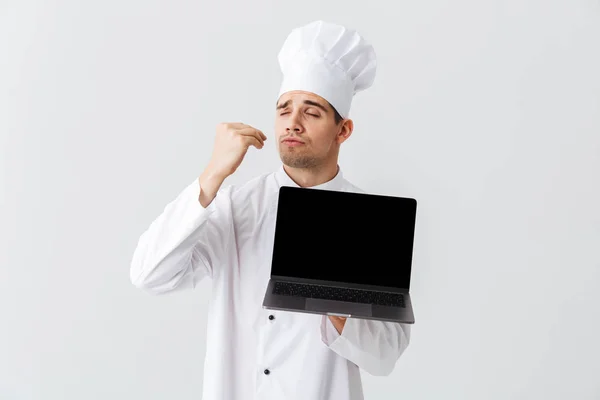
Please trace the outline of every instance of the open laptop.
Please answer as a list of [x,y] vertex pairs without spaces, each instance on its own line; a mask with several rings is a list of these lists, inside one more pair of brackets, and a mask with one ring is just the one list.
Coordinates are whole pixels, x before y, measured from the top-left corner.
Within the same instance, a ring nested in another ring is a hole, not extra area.
[[332,315],[407,323],[413,324],[415,320],[409,291],[412,266],[417,200],[410,198],[286,186],[282,186],[279,192],[270,279],[263,302],[263,307],[269,309]]

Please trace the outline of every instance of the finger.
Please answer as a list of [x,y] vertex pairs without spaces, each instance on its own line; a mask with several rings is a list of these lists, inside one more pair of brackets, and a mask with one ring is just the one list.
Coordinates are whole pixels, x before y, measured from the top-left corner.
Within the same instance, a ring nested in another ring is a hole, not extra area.
[[249,125],[239,122],[230,122],[226,124],[228,125],[232,128],[237,129],[241,129],[250,127]]
[[264,134],[263,134],[259,131],[253,128],[247,128],[245,129],[241,129],[237,132],[241,135],[246,136],[250,136],[254,137],[262,143],[260,144],[264,144],[264,142],[265,138],[263,138]]
[[260,137],[263,142],[268,139],[267,138],[267,137],[262,131],[258,130],[257,131]]
[[247,145],[248,146],[252,145],[258,149],[262,149],[264,145],[265,144],[260,141],[254,136],[247,135],[249,136],[244,136],[245,141]]

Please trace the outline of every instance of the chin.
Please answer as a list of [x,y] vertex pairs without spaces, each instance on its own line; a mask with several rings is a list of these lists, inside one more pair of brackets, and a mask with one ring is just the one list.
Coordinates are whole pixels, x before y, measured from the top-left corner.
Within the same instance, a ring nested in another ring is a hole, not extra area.
[[281,154],[280,152],[280,158],[283,164],[291,168],[301,168],[303,169],[312,168],[318,165],[318,161],[315,157],[303,155],[299,155]]

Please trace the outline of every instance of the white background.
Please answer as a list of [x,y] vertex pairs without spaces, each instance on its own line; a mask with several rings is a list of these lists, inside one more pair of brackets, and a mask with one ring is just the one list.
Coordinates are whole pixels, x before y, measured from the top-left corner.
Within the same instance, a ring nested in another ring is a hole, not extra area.
[[[350,117],[355,121],[354,135],[343,145],[340,163],[346,178],[368,192],[417,197],[419,204],[412,287],[416,318],[410,345],[389,377],[363,376],[367,400],[474,399],[600,399],[600,4],[596,1],[321,1],[74,1],[4,1],[0,1],[0,236],[0,400],[197,399],[201,393],[207,305],[211,292],[206,280],[198,290],[157,298],[135,289],[129,280],[129,263],[139,236],[183,187],[201,173],[211,153],[215,126],[222,121],[240,121],[257,127],[273,138],[276,94],[281,80],[276,55],[291,29],[319,18],[357,29],[375,47],[379,65],[374,87],[356,95]],[[240,183],[280,166],[273,139],[260,151],[251,148],[242,166],[226,183]]]

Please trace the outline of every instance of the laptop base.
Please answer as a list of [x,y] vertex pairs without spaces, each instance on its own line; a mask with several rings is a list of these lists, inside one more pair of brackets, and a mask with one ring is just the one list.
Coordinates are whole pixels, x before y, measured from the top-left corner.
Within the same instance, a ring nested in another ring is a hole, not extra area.
[[397,307],[332,300],[302,297],[274,294],[273,289],[276,279],[270,279],[265,295],[262,308],[284,311],[298,312],[339,316],[349,318],[355,318],[414,324],[415,322],[413,313],[412,304],[409,293],[404,293],[405,303],[405,307]]

